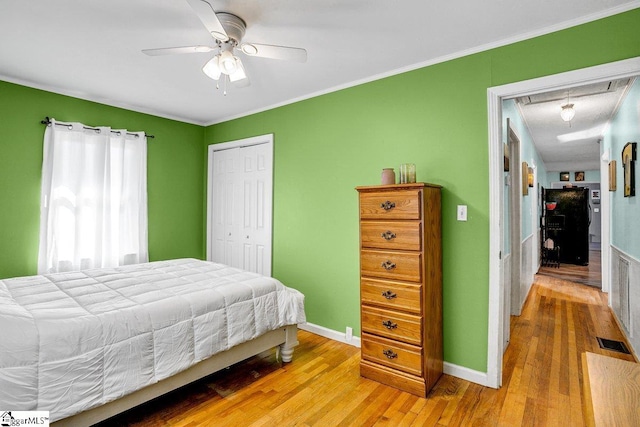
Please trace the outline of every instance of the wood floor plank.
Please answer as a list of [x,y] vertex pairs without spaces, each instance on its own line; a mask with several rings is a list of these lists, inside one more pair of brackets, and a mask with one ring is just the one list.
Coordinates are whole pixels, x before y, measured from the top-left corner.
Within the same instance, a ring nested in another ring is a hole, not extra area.
[[[484,387],[444,374],[426,399],[359,377],[360,350],[301,330],[293,362],[284,365],[276,359],[274,351],[264,353],[104,422],[99,426],[162,426],[193,427],[214,425],[225,426],[472,426],[582,426],[584,422],[582,411],[582,377],[581,354],[586,351],[633,361],[633,356],[600,349],[595,336],[625,340],[606,302],[608,297],[594,287],[539,274],[519,316],[512,316],[510,342],[503,359],[503,387],[497,390]],[[557,273],[569,277],[576,271],[563,272],[563,265]]]

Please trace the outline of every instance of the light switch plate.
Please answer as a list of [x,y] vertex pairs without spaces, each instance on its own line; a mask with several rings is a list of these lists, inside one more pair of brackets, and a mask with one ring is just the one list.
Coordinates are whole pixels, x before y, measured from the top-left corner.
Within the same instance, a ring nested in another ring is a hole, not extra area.
[[457,220],[460,221],[467,221],[467,205],[458,205],[457,208]]

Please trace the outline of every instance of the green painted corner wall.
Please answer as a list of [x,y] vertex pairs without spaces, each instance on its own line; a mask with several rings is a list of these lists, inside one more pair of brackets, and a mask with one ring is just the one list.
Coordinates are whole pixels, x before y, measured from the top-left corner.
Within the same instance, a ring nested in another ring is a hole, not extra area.
[[40,190],[44,126],[39,122],[47,116],[63,121],[81,122],[90,125],[102,125],[133,130],[143,130],[156,137],[148,141],[148,202],[150,259],[155,260],[183,257],[202,258],[203,221],[202,204],[203,185],[202,175],[204,127],[175,121],[0,81],[0,114],[2,129],[0,136],[0,242],[0,278],[37,274]]
[[[204,258],[206,145],[273,132],[275,136],[273,275],[305,293],[308,321],[340,332],[351,325],[359,336],[358,206],[355,186],[379,184],[381,169],[405,162],[416,163],[418,180],[443,185],[444,360],[485,373],[487,364],[489,214],[487,88],[513,82],[640,56],[640,9],[562,31],[398,75],[205,128],[0,81],[0,116],[3,128],[0,145],[0,278],[36,273],[43,127],[39,122],[45,115],[61,120],[147,131],[157,137],[149,142],[148,164],[149,190],[149,240],[151,260],[185,257]],[[468,222],[454,221],[457,204],[468,204]]]
[[[398,75],[208,127],[205,132],[205,145],[270,133],[274,133],[274,227],[273,276],[305,293],[308,321],[338,331],[350,325],[359,336],[359,282],[357,186],[379,184],[381,169],[409,161],[416,164],[418,180],[443,185],[444,356],[447,362],[483,372],[487,371],[488,303],[489,197],[487,88],[604,63],[640,56],[640,9],[551,34]],[[456,222],[455,216],[457,204],[468,204],[468,222]]]

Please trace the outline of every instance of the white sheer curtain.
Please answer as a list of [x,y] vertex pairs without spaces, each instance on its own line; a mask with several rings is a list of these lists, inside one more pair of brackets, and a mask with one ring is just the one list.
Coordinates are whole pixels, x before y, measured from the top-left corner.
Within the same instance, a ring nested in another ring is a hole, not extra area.
[[40,238],[38,269],[38,274],[102,267],[108,267],[148,261],[147,178],[146,158],[147,144],[144,132],[129,132],[125,130],[113,130],[109,127],[89,128],[79,123],[61,124],[52,119],[45,132],[42,177]]

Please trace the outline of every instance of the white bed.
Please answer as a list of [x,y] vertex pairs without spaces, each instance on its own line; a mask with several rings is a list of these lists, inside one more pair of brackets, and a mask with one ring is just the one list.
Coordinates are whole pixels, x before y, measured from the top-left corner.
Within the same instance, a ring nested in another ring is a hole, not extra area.
[[303,295],[274,279],[219,264],[191,259],[180,259],[119,267],[0,280],[0,410],[48,410],[55,425],[90,425],[274,346],[281,346],[284,361],[289,361],[296,341],[296,325],[305,322]]

